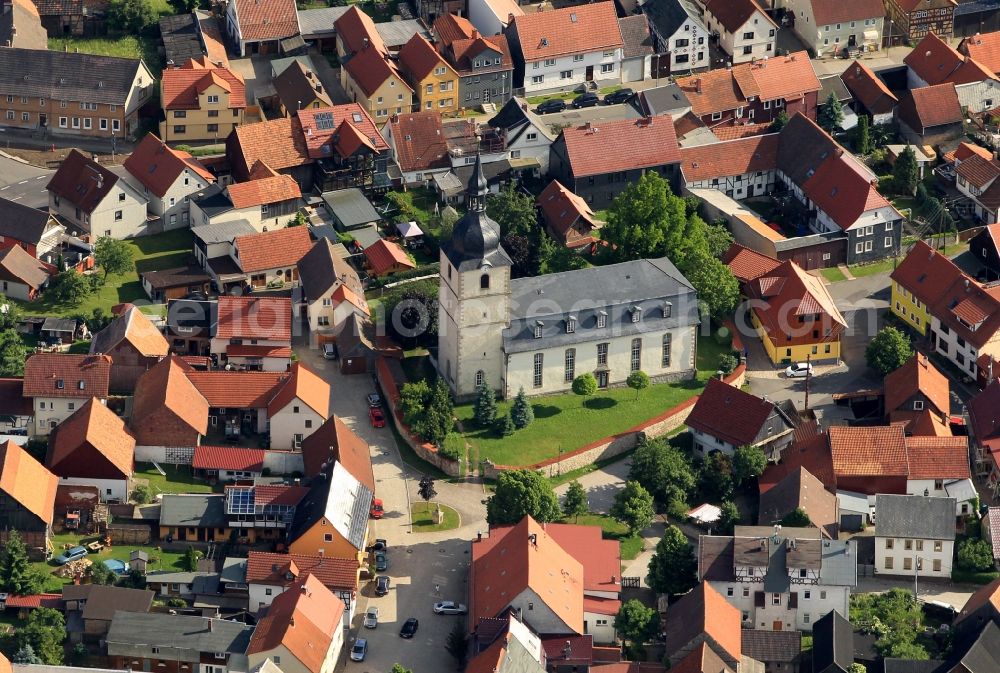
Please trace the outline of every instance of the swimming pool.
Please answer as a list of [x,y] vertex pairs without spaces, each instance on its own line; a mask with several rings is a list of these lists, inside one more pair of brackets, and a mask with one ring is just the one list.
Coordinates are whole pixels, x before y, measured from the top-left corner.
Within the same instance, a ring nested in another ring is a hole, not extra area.
[[104,565],[113,572],[118,575],[124,575],[127,570],[127,566],[123,561],[115,559],[108,559],[103,561]]

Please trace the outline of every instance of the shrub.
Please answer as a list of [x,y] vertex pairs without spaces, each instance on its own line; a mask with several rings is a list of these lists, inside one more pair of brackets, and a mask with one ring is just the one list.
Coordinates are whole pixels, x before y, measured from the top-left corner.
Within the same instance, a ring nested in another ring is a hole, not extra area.
[[719,370],[723,372],[723,374],[727,376],[733,372],[739,364],[739,361],[736,356],[730,353],[724,353],[719,358]]

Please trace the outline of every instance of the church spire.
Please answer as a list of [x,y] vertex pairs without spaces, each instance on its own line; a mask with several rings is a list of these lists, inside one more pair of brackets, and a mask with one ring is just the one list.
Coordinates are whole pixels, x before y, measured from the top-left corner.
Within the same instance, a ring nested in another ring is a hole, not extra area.
[[466,188],[467,202],[467,209],[471,211],[480,212],[484,212],[486,208],[486,197],[488,193],[488,183],[483,173],[480,153],[477,150],[475,165]]

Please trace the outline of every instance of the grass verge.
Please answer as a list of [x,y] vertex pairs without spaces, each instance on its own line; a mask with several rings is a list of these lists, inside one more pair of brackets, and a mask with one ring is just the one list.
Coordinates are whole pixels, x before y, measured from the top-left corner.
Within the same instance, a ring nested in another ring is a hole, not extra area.
[[843,272],[837,267],[830,267],[821,269],[822,276],[829,282],[839,282],[847,279]]
[[961,569],[956,566],[953,570],[951,579],[953,583],[964,584],[985,585],[997,579],[1000,574],[996,571],[975,572]]
[[221,487],[215,488],[206,481],[196,479],[190,474],[190,469],[166,464],[161,465],[167,476],[161,475],[151,463],[137,462],[135,476],[141,479],[147,480],[153,496],[162,493],[211,493],[215,491],[222,492]]
[[[460,517],[455,509],[442,504],[430,502],[416,502],[411,507],[411,521],[415,532],[437,532],[457,529],[461,523]],[[434,522],[434,512],[439,506],[443,514],[442,521],[439,525]]]

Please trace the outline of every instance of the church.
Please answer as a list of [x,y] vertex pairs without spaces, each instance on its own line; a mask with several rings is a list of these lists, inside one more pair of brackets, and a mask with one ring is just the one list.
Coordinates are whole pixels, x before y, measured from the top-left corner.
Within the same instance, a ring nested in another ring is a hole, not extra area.
[[500,243],[500,226],[486,214],[487,183],[478,157],[466,191],[467,212],[455,226],[451,239],[442,243],[440,260],[438,369],[459,401],[471,399],[485,381],[503,397],[512,398],[522,386],[530,396],[570,391],[574,378],[589,371],[594,374],[600,388],[622,386],[631,372],[641,370],[655,382],[689,378],[695,376],[697,332],[700,321],[696,290],[667,258],[641,260],[512,280],[510,258]]

